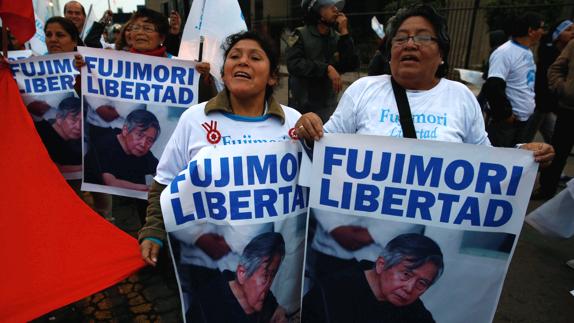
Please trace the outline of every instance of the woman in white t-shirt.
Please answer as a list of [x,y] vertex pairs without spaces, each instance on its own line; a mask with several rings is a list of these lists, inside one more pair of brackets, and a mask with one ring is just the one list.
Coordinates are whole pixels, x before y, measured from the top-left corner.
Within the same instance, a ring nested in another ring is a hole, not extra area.
[[[160,159],[154,179],[149,192],[146,223],[139,233],[140,246],[142,258],[148,265],[156,266],[159,250],[166,240],[166,234],[160,204],[160,195],[164,188],[206,147],[245,144],[255,145],[266,142],[285,141],[295,139],[294,126],[301,114],[295,110],[281,105],[272,97],[273,87],[277,84],[278,70],[278,58],[270,44],[255,32],[245,32],[232,35],[226,41],[222,76],[225,87],[218,95],[210,100],[188,108],[182,115]],[[180,244],[179,252],[174,255],[180,268],[186,268],[179,271],[183,291],[185,311],[193,305],[192,291],[204,286],[225,271],[235,271],[244,248],[256,235],[276,229],[272,223],[268,223],[234,226],[201,222],[176,232],[171,236]],[[279,317],[284,317],[283,309],[279,305],[273,313]],[[281,295],[275,294],[280,304]]]
[[[324,132],[331,133],[352,133],[399,137],[404,137],[392,84],[392,80],[405,89],[417,139],[477,144],[482,145],[490,145],[485,128],[479,104],[470,90],[460,83],[444,79],[447,73],[450,42],[445,19],[436,13],[432,7],[425,5],[417,5],[399,11],[392,21],[388,33],[387,45],[391,71],[391,75],[365,77],[355,82],[346,90],[336,110],[324,126],[319,117],[313,113],[304,114],[296,123],[298,136],[309,144],[321,138]],[[370,248],[375,241],[370,235],[367,226],[357,225],[351,223],[333,228],[326,226],[334,248],[322,248],[322,250],[335,250],[345,248],[344,252],[334,252],[326,256],[351,260],[348,251],[356,253],[363,248]],[[555,153],[551,145],[542,143],[527,143],[520,148],[532,150],[536,161],[546,166],[552,159]],[[328,242],[324,238],[319,245],[325,246]],[[318,234],[319,239],[326,236]]]

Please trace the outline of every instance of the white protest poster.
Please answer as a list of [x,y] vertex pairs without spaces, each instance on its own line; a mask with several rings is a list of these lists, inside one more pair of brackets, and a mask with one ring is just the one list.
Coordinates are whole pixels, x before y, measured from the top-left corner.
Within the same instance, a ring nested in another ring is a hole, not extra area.
[[280,142],[234,145],[212,145],[201,148],[186,167],[161,194],[161,203],[164,220],[177,270],[184,307],[183,311],[187,322],[245,322],[248,318],[258,322],[286,322],[287,317],[296,316],[300,308],[303,262],[307,216],[308,189],[297,184],[301,154],[299,142],[284,135]]
[[202,61],[210,63],[210,74],[220,83],[222,83],[221,74],[221,70],[223,66],[223,51],[221,47],[226,38],[230,35],[242,31],[246,31],[247,27],[237,0],[199,0],[193,2],[183,33],[178,57],[184,59],[195,60],[199,60],[200,37],[204,37]]
[[84,174],[82,190],[93,191],[145,199],[159,159],[182,113],[190,106],[196,103],[197,79],[193,62],[128,53],[121,51],[113,51],[80,47],[78,51],[84,58],[86,64],[82,69],[82,97],[83,110],[86,115],[84,149]]
[[[36,129],[52,159],[66,179],[80,179],[82,175],[81,126],[82,120],[81,103],[74,90],[74,77],[79,73],[73,65],[74,53],[63,53],[18,60],[10,60],[10,68],[19,88],[24,103],[34,122]],[[16,55],[27,54],[27,51],[19,51]]]
[[326,134],[314,147],[312,182],[309,204],[310,212],[306,258],[305,294],[303,298],[303,322],[324,322],[327,317],[335,318],[333,322],[456,322],[492,322],[504,280],[522,226],[537,167],[531,151],[376,136],[342,135]]
[[32,51],[30,50],[16,50],[14,51],[8,51],[8,57],[7,57],[9,61],[13,61],[20,60],[28,58],[32,56]]

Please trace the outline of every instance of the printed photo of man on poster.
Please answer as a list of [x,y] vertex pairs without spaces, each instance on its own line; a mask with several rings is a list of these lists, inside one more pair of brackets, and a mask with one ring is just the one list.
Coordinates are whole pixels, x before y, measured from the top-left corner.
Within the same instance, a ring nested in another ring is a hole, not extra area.
[[158,120],[153,113],[146,110],[136,109],[129,113],[119,133],[113,132],[96,140],[92,140],[92,145],[86,157],[86,172],[85,181],[93,183],[140,191],[147,191],[146,176],[155,174],[158,160],[150,150],[160,134],[161,130]]
[[285,256],[285,242],[281,234],[276,232],[265,232],[252,239],[244,249],[237,266],[236,272],[226,271],[218,278],[199,289],[187,317],[189,322],[242,322],[246,321],[263,322],[287,322],[285,310],[279,305],[270,288]]
[[303,316],[303,322],[327,322],[329,317],[335,322],[399,322],[404,323],[413,322],[435,322],[432,315],[419,298],[439,279],[444,269],[443,256],[441,249],[435,241],[421,234],[411,233],[398,235],[387,244],[381,254],[370,269],[364,270],[359,266],[328,277],[319,281],[304,297]]

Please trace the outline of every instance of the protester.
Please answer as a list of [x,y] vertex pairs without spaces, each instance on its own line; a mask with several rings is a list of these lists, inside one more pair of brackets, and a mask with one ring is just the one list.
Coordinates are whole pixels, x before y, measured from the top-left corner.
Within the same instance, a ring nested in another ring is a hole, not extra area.
[[115,49],[118,50],[130,51],[133,44],[132,31],[133,20],[132,17],[129,21],[124,24],[121,28],[118,36],[115,41]]
[[540,130],[545,142],[550,143],[555,124],[556,118],[555,114],[558,104],[558,98],[549,90],[547,74],[550,66],[574,36],[574,24],[569,20],[565,20],[552,26],[546,34],[541,39],[538,49],[538,59],[536,71],[535,90],[535,99],[536,105],[534,113],[530,118],[527,125],[527,141],[531,141],[535,136],[537,131]]
[[64,13],[64,17],[68,19],[73,22],[77,29],[79,34],[81,33],[84,27],[86,18],[86,14],[85,10],[83,6],[80,2],[76,1],[70,1],[65,4],[63,9]]
[[145,8],[141,8],[132,16],[133,22],[131,25],[131,34],[133,43],[130,52],[151,56],[166,57],[171,57],[171,55],[166,52],[166,48],[163,44],[169,32],[169,24],[166,17],[160,13],[150,9]]
[[420,234],[402,234],[391,240],[377,259],[373,267],[363,271],[360,267],[333,275],[316,284],[304,297],[302,315],[302,322],[367,322],[414,323],[435,322],[431,314],[425,307],[420,298],[440,277],[444,269],[443,256],[441,249],[432,239]]
[[89,29],[85,37],[85,44],[87,47],[98,48],[103,48],[102,40],[102,36],[105,30],[112,20],[113,14],[111,10],[106,10],[103,15],[101,19],[93,22],[92,26],[88,26],[84,27]]
[[511,39],[494,51],[490,57],[488,79],[484,85],[486,95],[492,114],[492,120],[487,129],[490,140],[495,147],[513,147],[517,144],[531,141],[528,137],[526,125],[535,108],[535,94],[534,89],[536,68],[533,54],[529,47],[536,45],[541,37],[543,32],[544,22],[541,16],[535,13],[526,13],[517,18],[513,25]]
[[173,10],[170,14],[169,19],[169,31],[166,38],[164,45],[166,46],[167,52],[173,55],[178,55],[180,45],[182,38],[181,21],[181,17],[177,11]]
[[[150,9],[143,8],[138,10],[126,24],[125,31],[122,40],[125,36],[126,43],[130,52],[140,54],[151,56],[166,57],[171,57],[163,44],[168,32],[169,27],[167,19],[160,13]],[[108,104],[92,104],[88,112],[87,117],[91,125],[103,128],[109,128],[120,127],[117,120],[121,115],[114,107]],[[79,70],[85,63],[81,55],[75,55],[75,65]],[[75,86],[78,93],[81,89],[80,82],[78,76]],[[126,49],[123,45],[115,48],[119,50]],[[131,41],[131,46],[127,43]]]
[[193,305],[187,318],[191,322],[197,323],[202,322],[270,322],[274,323],[287,322],[285,311],[278,303],[270,289],[285,255],[285,242],[280,233],[272,232],[267,232],[254,237],[244,248],[235,273],[228,271],[202,288],[197,293],[197,301]]
[[557,190],[560,177],[566,163],[571,150],[574,145],[574,135],[573,131],[574,117],[574,43],[571,40],[553,64],[549,67],[548,74],[548,82],[550,89],[558,98],[558,103],[557,118],[552,139],[552,144],[556,150],[556,157],[548,168],[541,171],[540,178],[540,186],[533,196],[534,199],[548,199],[554,196]]
[[[387,36],[383,34],[379,35],[380,31],[378,29],[374,29],[377,34],[380,38],[378,41],[378,48],[374,55],[369,63],[368,70],[367,69],[368,76],[374,76],[386,74],[390,74],[390,68],[387,56],[386,55],[387,50],[386,46],[387,42]],[[393,18],[392,16],[387,22],[387,26]],[[381,24],[379,29],[384,30],[383,24],[382,26]]]
[[[490,56],[500,46],[508,41],[508,37],[504,31],[505,30],[498,29],[492,31],[488,33],[488,43],[490,47],[488,52],[488,56],[482,66],[482,79],[486,81],[488,78],[488,70],[490,67]],[[484,119],[487,126],[490,122],[491,116],[490,107],[488,106],[488,102],[485,91],[486,87],[482,86],[476,98],[484,116]]]
[[305,13],[305,26],[297,28],[288,41],[289,46],[286,51],[286,61],[289,74],[289,105],[296,109],[301,113],[314,112],[320,116],[324,122],[328,119],[333,112],[337,104],[337,95],[342,89],[341,74],[356,69],[359,65],[359,59],[354,47],[353,40],[349,32],[347,17],[341,12],[344,1],[326,0],[303,0],[301,5]]
[[44,29],[48,54],[63,53],[75,51],[79,40],[79,34],[73,23],[69,20],[62,17],[56,16],[48,19],[45,24]]
[[[447,74],[450,43],[445,19],[436,13],[434,9],[426,4],[400,9],[391,25],[388,34],[389,40],[391,76],[385,75],[362,78],[352,84],[344,94],[334,114],[324,127],[319,117],[313,113],[304,114],[297,123],[299,137],[312,144],[312,140],[319,140],[323,133],[352,133],[404,137],[399,122],[397,105],[390,80],[396,81],[397,85],[405,89],[413,119],[417,138],[422,139],[485,145],[490,145],[484,126],[480,108],[473,94],[464,85],[442,78]],[[534,159],[544,167],[552,160],[554,153],[552,146],[544,143],[526,143],[519,148],[533,151]],[[436,121],[431,124],[427,119]]]
[[[163,44],[168,34],[169,26],[167,18],[160,13],[146,8],[139,8],[125,25],[119,46],[115,46],[117,50],[126,50],[132,53],[153,56],[169,58],[173,56],[167,52],[166,48]],[[113,133],[117,134],[116,126],[121,119],[122,115],[113,104],[103,103],[90,105],[87,115],[90,124],[89,129],[89,136],[90,146],[98,144],[94,138],[99,136],[108,137]],[[148,204],[141,200],[118,196],[113,197],[113,214],[127,218],[138,217],[141,223],[145,223],[145,209]],[[209,73],[209,64],[204,62],[195,68],[201,73]],[[75,65],[79,70],[85,63],[81,55],[75,55]],[[81,82],[78,76],[75,86],[77,92],[81,94]],[[140,104],[134,106],[129,110],[137,110],[142,109]],[[136,190],[143,190],[143,186],[137,186]],[[87,98],[89,102],[98,101],[91,98]],[[99,160],[91,161],[99,164]]]
[[[289,133],[300,114],[293,109],[278,104],[272,96],[273,88],[277,83],[278,71],[278,59],[269,43],[256,33],[244,32],[230,36],[226,42],[222,75],[225,87],[216,97],[204,103],[193,106],[183,113],[173,134],[164,151],[157,169],[157,174],[150,189],[148,213],[145,226],[140,230],[139,237],[142,258],[150,265],[156,265],[159,250],[166,237],[160,206],[159,198],[162,191],[194,157],[200,148],[213,145],[223,145],[222,141],[214,140],[201,124],[216,121],[218,129],[224,129],[227,135],[239,138],[248,133],[253,139],[262,138],[274,138],[281,141],[290,140]],[[260,141],[254,140],[254,144]]]
[[105,39],[106,42],[113,45],[119,37],[122,26],[122,25],[117,23],[113,25],[112,26],[107,34],[106,32],[104,33]]

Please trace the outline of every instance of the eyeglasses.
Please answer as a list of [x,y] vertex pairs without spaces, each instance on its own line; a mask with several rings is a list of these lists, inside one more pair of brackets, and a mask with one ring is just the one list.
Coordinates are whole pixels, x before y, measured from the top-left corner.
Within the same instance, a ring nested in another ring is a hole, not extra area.
[[135,24],[130,26],[129,31],[132,31],[136,32],[140,30],[141,30],[145,33],[151,33],[156,32],[156,28],[154,26],[148,25],[139,25]]
[[404,45],[409,41],[407,40],[412,39],[414,44],[419,45],[428,45],[432,42],[437,42],[438,38],[428,35],[416,35],[412,36],[401,35],[393,37],[391,41],[393,45]]

